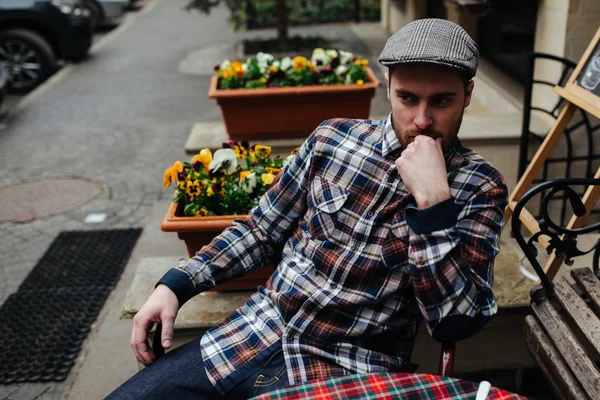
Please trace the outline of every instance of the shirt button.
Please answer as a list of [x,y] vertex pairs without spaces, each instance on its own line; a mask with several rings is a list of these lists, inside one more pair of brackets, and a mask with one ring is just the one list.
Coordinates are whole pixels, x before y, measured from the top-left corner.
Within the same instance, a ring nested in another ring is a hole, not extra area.
[[322,202],[322,198],[320,197],[317,198],[317,203],[321,203]]
[[293,334],[288,334],[286,338],[286,339],[288,342],[293,341],[294,337]]
[[393,174],[388,177],[388,182],[390,182],[390,183],[394,181],[395,179],[394,175]]
[[338,286],[335,282],[331,284],[331,287],[334,289],[336,289]]
[[354,252],[355,252],[359,249],[357,247],[353,247],[350,249]]
[[417,263],[420,266],[422,266],[426,264],[424,259],[419,259]]
[[368,214],[369,217],[371,217],[375,214],[374,213],[373,211],[369,211]]

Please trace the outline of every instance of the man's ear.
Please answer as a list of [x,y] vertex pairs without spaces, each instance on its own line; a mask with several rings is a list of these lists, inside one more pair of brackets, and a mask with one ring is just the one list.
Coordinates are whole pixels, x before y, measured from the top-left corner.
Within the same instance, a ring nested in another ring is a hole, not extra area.
[[469,105],[471,100],[472,94],[474,87],[474,81],[471,80],[468,84],[466,92],[464,109],[465,107],[466,109]]
[[385,74],[384,74],[387,90],[387,95],[389,101],[390,99],[390,91],[389,76],[389,72],[385,72]]

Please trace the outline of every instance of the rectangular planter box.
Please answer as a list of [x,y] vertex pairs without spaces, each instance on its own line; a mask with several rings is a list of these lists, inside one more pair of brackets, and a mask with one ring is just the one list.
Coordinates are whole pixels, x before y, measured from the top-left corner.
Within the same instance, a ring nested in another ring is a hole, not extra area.
[[217,89],[218,77],[212,75],[208,96],[216,100],[221,109],[224,122],[230,139],[235,141],[265,139],[306,138],[323,120],[334,118],[346,118],[365,119],[369,118],[371,101],[380,82],[371,69],[367,68],[369,82],[362,85],[316,85],[296,87],[243,89],[233,89],[227,90]]
[[[181,216],[183,212],[182,208],[179,204],[171,202],[166,214],[161,225],[161,230],[165,232],[176,232],[179,238],[185,242],[189,257],[193,257],[203,246],[209,244],[215,236],[219,234],[232,223],[233,219],[241,219],[247,217],[244,215],[205,217],[193,217]],[[257,287],[264,284],[270,277],[274,270],[273,266],[266,266],[223,284],[216,287],[211,291],[243,291],[256,290]]]

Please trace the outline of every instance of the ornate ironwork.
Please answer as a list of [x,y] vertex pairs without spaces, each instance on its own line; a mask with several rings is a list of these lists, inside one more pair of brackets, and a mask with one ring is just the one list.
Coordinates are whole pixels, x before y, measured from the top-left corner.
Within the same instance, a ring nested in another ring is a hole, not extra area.
[[[573,258],[587,254],[593,251],[593,273],[600,278],[599,268],[600,250],[600,239],[589,250],[582,250],[577,245],[577,236],[600,230],[600,222],[576,229],[571,229],[562,226],[553,221],[549,214],[549,206],[553,197],[561,192],[563,197],[567,198],[575,215],[582,216],[586,214],[586,209],[579,195],[571,186],[600,186],[600,179],[586,178],[564,178],[543,183],[532,188],[517,202],[512,218],[511,224],[513,235],[540,279],[544,291],[542,292],[539,287],[533,289],[531,295],[533,301],[539,301],[545,296],[550,299],[554,286],[537,259],[538,251],[534,243],[539,241],[540,236],[549,236],[549,244],[546,250],[550,255],[554,250],[557,256],[565,256],[565,263],[570,266],[574,262]],[[520,215],[528,202],[539,193],[543,193],[541,212],[542,217],[539,221],[539,231],[532,236],[526,241],[521,231],[521,224]]]

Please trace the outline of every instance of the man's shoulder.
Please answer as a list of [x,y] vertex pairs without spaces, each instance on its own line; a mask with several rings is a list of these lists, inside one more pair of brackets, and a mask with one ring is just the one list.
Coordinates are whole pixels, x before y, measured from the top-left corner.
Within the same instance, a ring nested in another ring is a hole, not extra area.
[[507,193],[507,188],[506,183],[501,173],[494,166],[475,151],[459,143],[457,147],[457,151],[458,165],[456,165],[456,175],[455,180],[459,180],[476,190],[481,190],[485,191],[498,188]]
[[328,141],[333,140],[341,143],[346,139],[351,138],[363,140],[367,142],[373,141],[373,142],[381,140],[386,121],[387,120],[363,119],[339,118],[332,118],[324,121],[316,128],[315,135],[317,141]]

